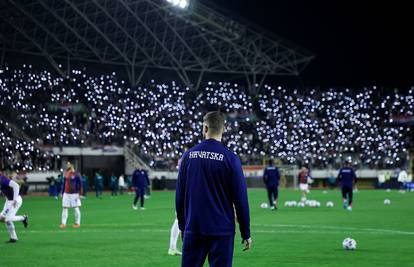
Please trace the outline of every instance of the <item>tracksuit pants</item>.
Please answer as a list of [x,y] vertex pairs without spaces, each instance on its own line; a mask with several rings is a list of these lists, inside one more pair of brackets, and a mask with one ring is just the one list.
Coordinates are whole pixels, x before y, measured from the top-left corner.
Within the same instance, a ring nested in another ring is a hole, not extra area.
[[209,267],[231,267],[232,263],[234,246],[234,234],[230,235],[218,236],[213,236],[194,234],[190,234],[186,233],[184,236],[182,261],[181,266],[184,267],[202,267],[207,257],[208,257]]

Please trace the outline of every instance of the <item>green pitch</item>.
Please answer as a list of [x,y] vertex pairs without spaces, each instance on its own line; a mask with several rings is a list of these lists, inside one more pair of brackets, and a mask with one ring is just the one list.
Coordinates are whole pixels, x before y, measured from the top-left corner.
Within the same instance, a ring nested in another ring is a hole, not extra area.
[[[343,209],[338,191],[329,191],[325,194],[321,191],[314,191],[308,196],[321,202],[322,208],[281,208],[275,212],[259,208],[261,203],[266,201],[265,190],[249,190],[253,246],[252,251],[242,252],[239,232],[236,237],[234,260],[234,266],[338,266],[342,267],[355,266],[414,266],[414,193],[401,194],[395,191],[388,193],[384,191],[361,191],[355,194],[354,211],[348,212]],[[69,266],[100,266],[179,266],[181,258],[167,255],[169,243],[170,228],[174,219],[174,192],[154,192],[151,199],[146,200],[146,211],[135,211],[131,209],[132,196],[125,195],[111,198],[107,195],[100,201],[92,195],[83,200],[82,215],[82,228],[76,229],[59,230],[61,201],[43,197],[26,197],[19,214],[27,213],[30,215],[30,226],[25,230],[20,222],[15,223],[20,241],[15,244],[0,243],[0,266],[8,267]],[[341,244],[344,237],[351,237],[357,240],[357,251],[344,251]],[[299,191],[285,190],[280,193],[281,204],[287,200],[299,200]],[[3,241],[9,240],[4,224],[0,224],[0,236]],[[330,200],[335,202],[335,207],[331,209],[325,208],[325,203]],[[70,210],[68,225],[73,223],[73,210]],[[391,199],[390,207],[382,204],[385,198]]]

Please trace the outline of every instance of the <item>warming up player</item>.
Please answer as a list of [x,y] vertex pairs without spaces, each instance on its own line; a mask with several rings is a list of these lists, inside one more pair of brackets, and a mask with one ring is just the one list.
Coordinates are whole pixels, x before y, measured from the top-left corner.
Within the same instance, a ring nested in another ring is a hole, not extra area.
[[205,140],[185,152],[181,160],[177,182],[176,199],[176,208],[179,227],[183,234],[183,244],[182,267],[202,267],[207,256],[211,266],[231,267],[233,258],[235,227],[235,209],[245,251],[251,247],[249,210],[246,184],[240,160],[237,155],[227,149],[221,142],[224,128],[224,116],[219,112],[208,112],[203,119],[203,136]]
[[74,208],[75,223],[72,228],[79,228],[80,226],[81,217],[80,208],[81,204],[80,195],[82,195],[82,183],[80,174],[75,172],[74,167],[69,164],[65,173],[64,176],[63,194],[62,203],[63,209],[62,214],[62,218],[60,228],[62,229],[66,228],[66,225],[68,217],[68,208]]
[[299,188],[302,194],[301,202],[302,201],[306,201],[307,197],[307,195],[309,192],[308,178],[309,178],[308,174],[308,170],[306,167],[302,167],[301,170],[298,175],[299,184]]
[[135,196],[132,208],[137,211],[137,206],[136,206],[139,199],[140,199],[140,208],[141,210],[145,210],[144,205],[144,198],[146,183],[146,174],[144,170],[142,169],[136,169],[133,174],[132,177],[132,183],[135,190]]
[[18,216],[16,214],[21,206],[23,201],[19,193],[20,188],[18,184],[0,173],[0,189],[1,193],[5,196],[6,200],[4,207],[0,215],[0,221],[5,222],[8,231],[10,235],[10,240],[6,243],[13,243],[17,242],[18,238],[15,230],[14,223],[16,221],[22,221],[25,228],[27,228],[28,224],[28,215]]
[[280,177],[280,175],[277,167],[274,166],[274,164],[273,160],[269,160],[268,165],[264,170],[263,179],[267,189],[268,197],[270,206],[272,210],[273,210],[277,209],[278,199],[278,189]]
[[345,167],[341,168],[338,175],[338,180],[340,183],[342,194],[344,208],[350,211],[352,211],[353,191],[353,186],[355,185],[353,184],[357,182],[357,178],[355,173],[351,166],[351,162],[348,161],[345,166]]

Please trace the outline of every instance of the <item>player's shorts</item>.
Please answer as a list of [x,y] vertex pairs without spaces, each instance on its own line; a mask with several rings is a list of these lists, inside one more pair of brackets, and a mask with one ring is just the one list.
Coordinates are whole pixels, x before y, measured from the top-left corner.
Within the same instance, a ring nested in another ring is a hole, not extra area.
[[307,191],[305,192],[309,191],[309,187],[308,184],[302,183],[300,183],[299,186],[300,191]]
[[73,194],[65,193],[63,195],[62,202],[62,206],[65,208],[72,208],[79,207],[81,206],[81,202],[79,194],[77,193]]
[[0,214],[1,216],[6,218],[6,219],[14,217],[17,213],[23,202],[21,196],[18,196],[17,200],[16,198],[17,204],[15,208],[13,205],[13,200],[6,200],[4,207],[1,213]]

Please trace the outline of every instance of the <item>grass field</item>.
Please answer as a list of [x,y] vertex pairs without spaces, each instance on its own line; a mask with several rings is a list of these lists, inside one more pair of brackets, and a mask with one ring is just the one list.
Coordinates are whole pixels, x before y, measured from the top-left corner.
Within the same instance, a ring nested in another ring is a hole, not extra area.
[[[321,191],[314,191],[309,195],[323,204],[321,208],[281,208],[275,212],[258,207],[266,201],[265,190],[249,190],[249,198],[251,210],[251,224],[253,244],[252,251],[241,252],[240,236],[237,232],[233,266],[342,266],[399,266],[414,266],[414,193],[401,194],[395,191],[360,191],[355,194],[354,211],[348,212],[342,209],[338,191],[329,191],[325,194]],[[174,192],[154,192],[150,200],[146,200],[146,211],[134,211],[131,207],[132,196],[124,195],[112,199],[106,194],[102,200],[95,199],[92,195],[83,200],[82,215],[82,228],[76,229],[59,230],[58,226],[60,222],[61,202],[47,197],[26,197],[19,214],[27,213],[31,216],[29,229],[24,229],[21,223],[15,223],[20,240],[15,244],[0,243],[0,267],[41,266],[158,266],[179,266],[180,258],[167,255],[169,240],[169,231],[174,218]],[[344,251],[341,245],[344,238],[350,236],[358,241],[357,251]],[[299,191],[285,190],[280,193],[280,201],[299,200]],[[9,239],[4,224],[0,228],[0,237],[5,241]],[[334,201],[335,207],[329,210],[324,204],[329,200]],[[390,206],[385,206],[382,201],[388,197],[392,202]],[[71,209],[68,225],[73,223],[73,213]]]

